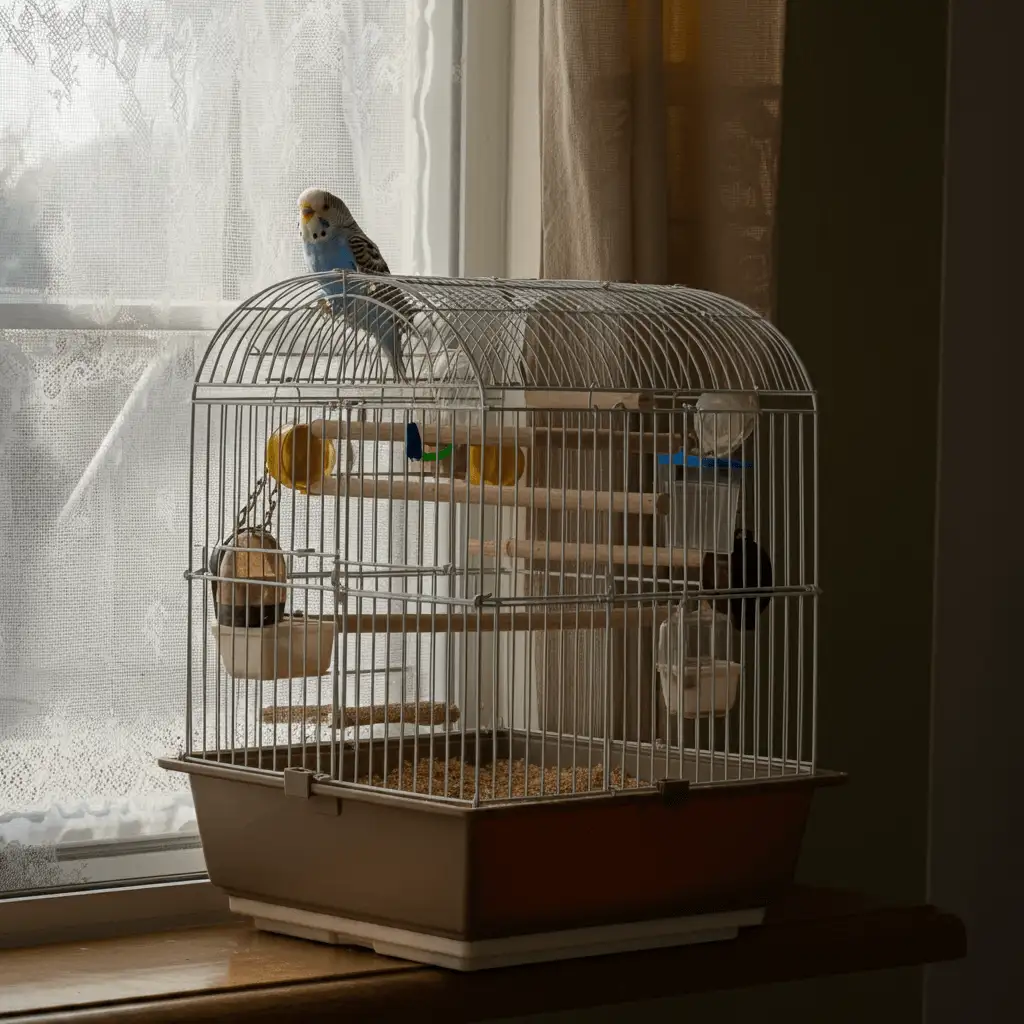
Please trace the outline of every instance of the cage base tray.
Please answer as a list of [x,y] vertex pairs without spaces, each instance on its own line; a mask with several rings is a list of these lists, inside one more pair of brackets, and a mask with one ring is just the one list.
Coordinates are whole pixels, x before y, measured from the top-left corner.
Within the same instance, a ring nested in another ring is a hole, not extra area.
[[641,921],[473,941],[466,941],[243,898],[229,897],[231,912],[252,917],[257,929],[322,943],[370,948],[379,955],[403,959],[458,971],[473,971],[576,958],[734,939],[742,928],[762,924],[765,910],[760,908]]

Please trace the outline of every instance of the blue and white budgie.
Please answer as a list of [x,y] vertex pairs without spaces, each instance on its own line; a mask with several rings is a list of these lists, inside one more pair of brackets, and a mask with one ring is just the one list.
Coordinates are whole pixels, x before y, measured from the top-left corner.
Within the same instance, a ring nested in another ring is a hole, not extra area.
[[[300,228],[307,265],[312,273],[347,270],[376,275],[389,275],[390,271],[378,248],[364,233],[343,201],[326,190],[312,188],[304,191],[298,199]],[[417,310],[404,293],[394,286],[372,284],[366,288],[349,281],[346,294],[340,281],[321,283],[328,309],[335,313],[343,311],[351,327],[367,331],[375,340],[399,381],[405,380],[402,356],[402,337],[407,329],[407,322]]]

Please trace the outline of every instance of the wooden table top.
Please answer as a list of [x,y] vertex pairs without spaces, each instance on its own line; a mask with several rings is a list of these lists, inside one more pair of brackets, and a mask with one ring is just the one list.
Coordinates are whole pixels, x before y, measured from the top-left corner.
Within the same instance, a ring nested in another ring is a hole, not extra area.
[[797,887],[771,911],[762,926],[742,931],[737,940],[465,974],[443,971],[355,950],[327,946],[258,932],[246,923],[0,952],[0,1020],[31,1020],[37,1022],[172,1022],[230,1020],[316,1021],[350,1013],[350,1019],[395,1020],[406,1018],[480,1021],[483,1006],[502,1006],[502,1015],[522,1015],[860,971],[900,967],[959,958],[966,953],[965,928],[957,918],[929,906],[883,906],[846,891]]

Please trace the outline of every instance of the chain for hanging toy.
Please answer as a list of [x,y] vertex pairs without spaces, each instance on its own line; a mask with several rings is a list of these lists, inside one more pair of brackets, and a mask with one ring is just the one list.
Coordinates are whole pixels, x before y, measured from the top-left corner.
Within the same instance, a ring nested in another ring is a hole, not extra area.
[[280,489],[279,484],[275,481],[267,488],[269,475],[265,474],[257,483],[247,500],[246,504],[238,513],[236,519],[236,532],[249,526],[250,516],[255,516],[260,494],[267,489],[266,504],[262,525],[264,530],[269,532],[277,504]]

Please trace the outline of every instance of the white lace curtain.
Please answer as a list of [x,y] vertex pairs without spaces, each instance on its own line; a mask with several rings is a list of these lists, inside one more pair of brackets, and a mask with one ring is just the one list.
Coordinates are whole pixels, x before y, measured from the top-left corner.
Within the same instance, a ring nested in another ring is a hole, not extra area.
[[[452,90],[441,5],[401,0],[212,0],[0,2],[0,628],[0,893],[53,878],[54,843],[190,830],[195,825],[185,780],[158,769],[156,757],[177,752],[184,735],[185,584],[189,396],[195,365],[222,308],[266,284],[304,271],[294,222],[296,195],[313,183],[343,194],[397,273],[448,271],[447,211],[428,207],[449,190],[435,185],[449,150],[444,119]],[[160,330],[169,317],[187,330]]]

